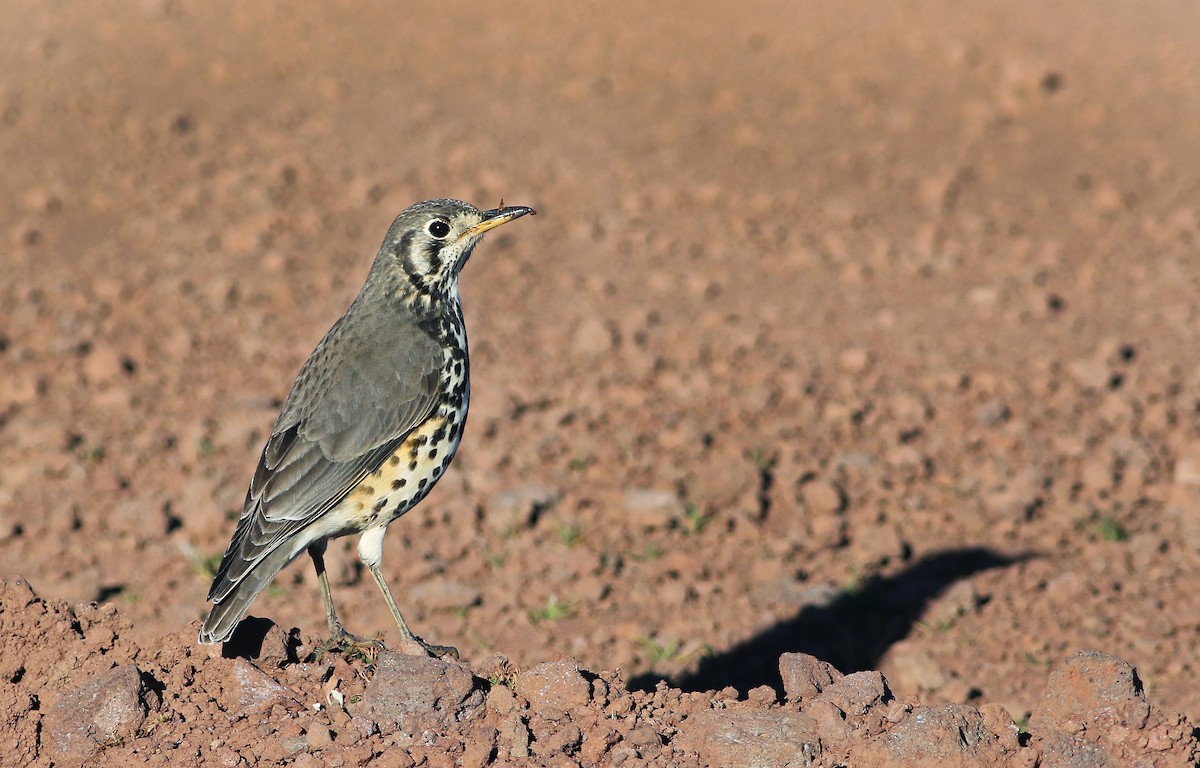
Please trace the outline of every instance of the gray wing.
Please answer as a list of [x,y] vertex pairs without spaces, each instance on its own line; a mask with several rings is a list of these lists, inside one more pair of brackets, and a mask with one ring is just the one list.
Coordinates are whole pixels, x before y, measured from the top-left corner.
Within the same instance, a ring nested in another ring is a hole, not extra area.
[[427,333],[416,331],[415,319],[377,312],[356,317],[354,306],[331,329],[302,368],[264,449],[245,500],[243,513],[210,590],[209,599],[219,602],[267,555],[338,504],[366,476],[377,468],[396,450],[410,431],[430,416],[438,398],[437,386],[442,358],[440,345]]

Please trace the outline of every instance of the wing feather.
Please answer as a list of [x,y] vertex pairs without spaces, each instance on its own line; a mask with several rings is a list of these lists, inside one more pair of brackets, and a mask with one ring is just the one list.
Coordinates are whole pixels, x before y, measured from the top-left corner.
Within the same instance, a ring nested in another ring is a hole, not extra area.
[[[439,373],[442,362],[441,347],[431,333],[421,331],[399,336],[396,328],[422,328],[409,309],[393,307],[396,312],[359,312],[363,295],[329,331],[302,368],[262,453],[244,503],[243,513],[210,590],[209,600],[221,601],[255,565],[327,513],[399,448],[408,433],[431,415],[437,403]],[[297,553],[313,541],[296,541]]]

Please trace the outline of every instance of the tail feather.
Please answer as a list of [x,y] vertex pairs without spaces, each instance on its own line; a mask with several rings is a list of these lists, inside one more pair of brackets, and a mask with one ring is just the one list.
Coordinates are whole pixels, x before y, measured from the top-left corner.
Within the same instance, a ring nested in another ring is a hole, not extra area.
[[253,601],[266,587],[278,572],[295,558],[304,548],[295,551],[280,547],[261,560],[236,583],[231,586],[227,584],[218,585],[222,577],[218,575],[210,594],[226,593],[213,606],[200,631],[199,642],[211,644],[227,641],[232,635]]

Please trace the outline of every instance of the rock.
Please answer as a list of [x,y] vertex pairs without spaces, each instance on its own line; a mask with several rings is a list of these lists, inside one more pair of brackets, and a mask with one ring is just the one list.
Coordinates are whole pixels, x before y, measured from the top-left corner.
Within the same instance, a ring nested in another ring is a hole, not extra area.
[[974,419],[980,426],[989,427],[995,427],[1007,421],[1011,417],[1011,412],[1007,404],[1003,401],[994,399],[986,402],[977,407],[974,412]]
[[1083,650],[1070,658],[1050,675],[1046,692],[1029,720],[1030,732],[1057,731],[1073,734],[1086,730],[1102,733],[1115,727],[1138,729],[1144,726],[1149,716],[1149,709],[1140,680],[1133,666],[1119,658],[1093,650]]
[[852,537],[858,547],[865,552],[864,559],[868,562],[881,565],[894,561],[902,559],[908,547],[896,529],[890,525],[872,524],[854,532]]
[[685,513],[685,507],[674,491],[646,489],[634,489],[625,493],[623,508],[632,517],[635,524],[647,529],[662,528],[666,527],[676,520],[682,519]]
[[231,682],[226,684],[227,690],[231,689],[238,713],[244,715],[265,710],[272,704],[279,701],[295,700],[291,690],[243,658],[235,658],[232,663]]
[[486,696],[486,708],[489,713],[494,713],[501,716],[507,715],[520,708],[512,689],[502,684],[493,684]]
[[1086,390],[1102,390],[1107,386],[1111,373],[1102,360],[1081,359],[1071,362],[1067,367],[1067,371],[1080,387]]
[[1038,764],[1039,768],[1117,768],[1118,764],[1104,747],[1098,744],[1089,742],[1066,733],[1059,732],[1043,742],[1041,759]]
[[889,677],[901,695],[923,691],[937,691],[946,684],[947,678],[941,667],[924,648],[908,640],[904,640],[895,644],[888,653],[888,665]]
[[588,317],[581,321],[574,331],[571,344],[573,351],[582,356],[593,356],[602,354],[609,351],[612,347],[614,342],[614,333],[604,321],[597,317]]
[[837,486],[831,482],[822,480],[815,480],[802,486],[800,496],[805,506],[814,513],[821,515],[825,515],[837,513],[844,511],[847,501],[844,492]]
[[846,721],[845,714],[835,706],[827,701],[815,700],[808,703],[804,708],[804,713],[813,719],[822,744],[826,746],[839,745],[847,741],[852,735],[852,729]]
[[531,710],[535,712],[548,709],[563,710],[586,706],[591,699],[591,686],[579,671],[578,662],[573,659],[564,659],[559,661],[542,663],[522,673],[517,679],[515,685],[515,692],[529,701]]
[[486,526],[494,532],[507,535],[529,527],[540,512],[554,504],[558,498],[558,491],[552,487],[537,485],[528,485],[517,488],[500,491],[492,495],[488,502],[484,520]]
[[936,627],[947,627],[953,624],[960,617],[971,614],[976,613],[983,600],[970,580],[963,580],[953,584],[939,597],[935,599],[926,613],[926,621]]
[[100,343],[91,346],[83,362],[83,372],[89,383],[93,385],[110,381],[117,378],[122,373],[122,360],[118,352],[105,344]]
[[539,736],[533,744],[533,750],[536,755],[544,757],[560,753],[572,753],[578,750],[583,738],[582,730],[573,723],[567,723]]
[[1008,710],[996,703],[989,703],[979,706],[979,712],[988,730],[997,736],[999,748],[1005,752],[1015,752],[1020,746],[1019,740],[1020,730]]
[[485,696],[471,672],[460,664],[426,657],[382,651],[378,659],[376,672],[367,687],[359,708],[354,713],[377,723],[384,734],[397,729],[410,735],[429,729],[444,734],[454,723],[471,720],[484,712]]
[[323,749],[333,743],[333,735],[329,728],[320,723],[314,722],[306,729],[305,734],[306,744],[307,748],[317,750]]
[[848,524],[846,518],[838,513],[825,513],[827,514],[813,515],[809,520],[809,533],[806,544],[814,549],[821,550],[837,548],[845,546],[848,541]]
[[779,668],[784,690],[788,701],[793,702],[819,694],[828,686],[844,677],[841,672],[828,663],[808,654],[800,653],[784,653],[779,658]]
[[519,713],[514,712],[505,719],[498,730],[498,757],[505,757],[506,752],[509,759],[523,759],[529,756],[530,733]]
[[1191,444],[1181,450],[1175,461],[1173,476],[1173,481],[1177,486],[1200,487],[1200,445]]
[[843,372],[853,375],[863,374],[873,362],[873,358],[870,352],[863,348],[848,348],[841,352],[838,357],[839,366]]
[[281,668],[290,662],[295,660],[296,655],[292,645],[293,641],[285,631],[273,622],[263,637],[257,658],[259,663],[270,668]]
[[480,724],[471,730],[469,737],[466,741],[461,759],[461,768],[483,768],[491,763],[491,757],[496,748],[498,731],[494,727],[484,724]]
[[66,691],[50,709],[43,720],[43,738],[62,762],[76,762],[86,760],[98,751],[103,744],[135,737],[145,720],[150,707],[148,701],[151,695],[144,683],[137,667],[131,664],[125,664],[96,675],[73,689]]
[[434,577],[412,587],[409,592],[413,601],[432,610],[462,610],[479,604],[481,597],[480,590],[458,581],[441,577]]
[[288,755],[293,755],[308,748],[308,742],[305,734],[300,733],[298,734],[284,734],[279,737],[279,747]]
[[845,676],[826,687],[816,699],[830,703],[847,716],[853,728],[855,724],[852,719],[861,719],[873,709],[891,700],[891,693],[881,673],[877,671],[862,671]]
[[622,740],[619,732],[605,721],[602,721],[585,732],[583,743],[580,749],[579,757],[583,765],[598,765],[609,751]]
[[760,685],[747,692],[747,702],[757,708],[761,708],[766,709],[777,703],[777,697],[776,690],[772,687],[768,685]]
[[770,768],[812,765],[821,755],[822,749],[815,722],[805,714],[785,711],[754,711],[708,710],[689,718],[681,724],[673,746],[698,753],[701,764],[729,768]]
[[951,761],[961,764],[980,764],[1001,751],[999,736],[989,729],[978,709],[969,705],[947,704],[946,705],[919,707],[894,727],[886,737],[885,748],[889,755],[903,764],[928,765]]

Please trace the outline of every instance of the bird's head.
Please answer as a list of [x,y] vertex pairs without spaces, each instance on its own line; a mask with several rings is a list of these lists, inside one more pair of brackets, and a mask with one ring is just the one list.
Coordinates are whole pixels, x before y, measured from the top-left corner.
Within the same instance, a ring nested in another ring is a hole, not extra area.
[[401,286],[428,297],[452,295],[456,289],[458,276],[475,246],[487,231],[522,216],[535,213],[534,209],[523,206],[504,206],[490,210],[482,211],[467,203],[451,199],[439,199],[414,204],[400,213],[393,222],[381,247],[377,264],[401,278]]

